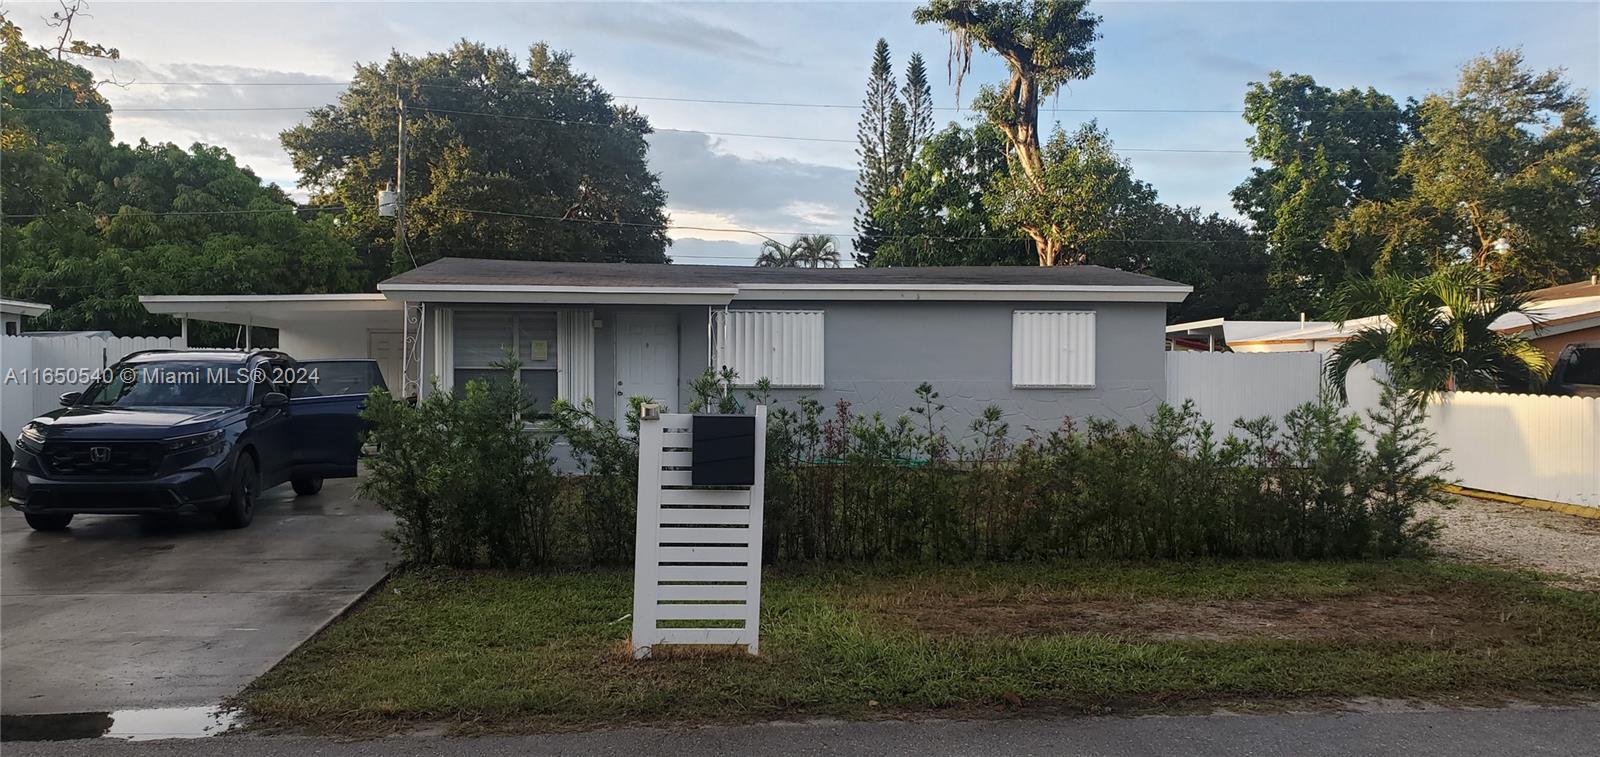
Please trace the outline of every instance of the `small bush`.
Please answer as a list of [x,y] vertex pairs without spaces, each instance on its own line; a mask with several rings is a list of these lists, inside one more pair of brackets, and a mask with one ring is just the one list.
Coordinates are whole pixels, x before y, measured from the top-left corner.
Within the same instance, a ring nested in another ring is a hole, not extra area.
[[375,388],[363,416],[370,424],[368,439],[378,450],[366,460],[369,471],[360,492],[396,514],[397,526],[391,534],[407,563],[472,567],[533,567],[550,563],[553,508],[559,486],[548,438],[525,432],[525,420],[533,417],[531,406],[514,380],[519,366],[513,359],[499,366],[504,372],[503,378],[468,382],[461,397],[436,390],[414,407]]
[[574,518],[575,531],[582,534],[587,551],[582,559],[592,564],[622,564],[631,561],[634,551],[637,495],[638,451],[636,437],[638,426],[638,408],[645,398],[633,398],[627,421],[633,436],[622,436],[614,422],[596,416],[592,401],[586,399],[579,405],[559,400],[553,405],[553,422],[558,434],[568,441],[578,473],[565,489],[566,496],[560,510]]

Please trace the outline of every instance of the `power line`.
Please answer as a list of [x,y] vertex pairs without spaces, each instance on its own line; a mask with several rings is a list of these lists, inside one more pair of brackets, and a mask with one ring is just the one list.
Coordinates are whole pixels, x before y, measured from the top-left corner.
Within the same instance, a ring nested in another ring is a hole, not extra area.
[[[544,221],[643,228],[722,233],[736,233],[767,237],[819,234],[842,238],[854,237],[855,231],[773,230],[695,225],[668,222],[663,224],[607,219],[586,218],[449,206],[433,206],[425,209],[440,211]],[[191,211],[147,211],[146,216],[207,216],[330,211],[349,211],[352,207],[344,205],[308,205],[282,208]],[[885,235],[880,238],[894,240],[918,240],[940,242],[973,241],[1028,241],[1027,237],[1015,235],[945,235],[912,234],[908,235]],[[1266,244],[1266,240],[1248,239],[1232,239],[1212,240],[1168,238],[1109,238],[1086,241],[1090,243]],[[49,214],[7,214],[0,217],[7,220],[42,218]]]
[[[435,207],[436,210],[535,220],[656,228],[656,224],[608,219],[579,218],[519,212],[453,207]],[[854,237],[855,231],[777,230],[765,230],[730,227],[714,227],[668,223],[665,228],[725,233],[742,233],[766,237],[820,234],[836,237]],[[1016,235],[972,235],[946,236],[918,234],[914,235],[884,235],[878,238],[894,240],[959,241],[1032,241],[1027,237]],[[1086,241],[1090,243],[1172,243],[1195,244],[1266,244],[1266,240],[1249,239],[1213,240],[1147,238],[1107,238]]]
[[[612,99],[744,106],[860,110],[862,106],[858,103],[829,103],[642,95],[610,94]],[[1078,106],[1074,107],[1041,107],[1039,112],[1187,114],[1243,115],[1245,110],[1236,108],[1148,107],[1111,106],[1107,107]],[[152,81],[133,81],[122,86],[279,86],[283,87],[306,86],[349,86],[350,82],[342,81],[310,82]],[[1394,115],[1394,110],[1372,108],[1342,108],[1310,109],[1302,108],[1295,111],[1301,113],[1320,113]],[[472,85],[455,83],[439,84],[412,82],[413,87],[450,90],[464,90],[475,89]],[[932,106],[931,110],[953,112],[976,112],[971,108],[960,106]]]
[[[134,209],[142,215],[167,216],[199,216],[222,215],[265,214],[272,213],[294,213],[304,211],[343,211],[347,207],[342,205],[332,206],[309,206],[300,206],[263,209],[240,209],[193,211],[142,211]],[[3,214],[0,218],[11,219],[38,218],[48,217],[53,214],[39,214]],[[99,215],[116,215],[116,213],[102,213]]]
[[[231,106],[219,107],[118,108],[114,109],[88,108],[45,108],[29,107],[12,109],[19,112],[85,113],[205,112],[308,111],[324,106],[293,107],[289,106]],[[418,111],[452,115],[475,116],[573,126],[611,128],[617,124],[568,119],[415,106],[409,108]],[[858,140],[854,139],[717,131],[651,126],[652,131],[674,133],[701,134],[710,136],[844,144],[856,144]],[[1249,150],[1193,148],[1118,147],[1113,147],[1114,152],[1181,153],[1190,154],[1228,154],[1249,155]]]

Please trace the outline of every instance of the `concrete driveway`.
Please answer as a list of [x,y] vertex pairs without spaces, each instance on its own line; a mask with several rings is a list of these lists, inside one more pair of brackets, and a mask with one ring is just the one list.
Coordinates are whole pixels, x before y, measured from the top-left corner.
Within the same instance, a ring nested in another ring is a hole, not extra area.
[[78,516],[66,533],[33,533],[17,512],[5,507],[0,524],[0,711],[7,715],[89,712],[214,704],[242,689],[359,597],[384,575],[393,553],[381,534],[393,519],[376,506],[355,498],[355,479],[329,481],[319,495],[297,498],[287,485],[263,494],[253,525],[243,530],[221,530],[209,517],[187,516],[170,523],[129,516]]

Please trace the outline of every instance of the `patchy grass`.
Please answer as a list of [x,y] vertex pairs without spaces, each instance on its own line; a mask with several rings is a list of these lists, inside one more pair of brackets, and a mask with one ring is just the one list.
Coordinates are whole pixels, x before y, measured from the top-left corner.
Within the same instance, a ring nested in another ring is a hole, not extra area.
[[703,649],[635,663],[626,656],[632,578],[625,572],[531,574],[431,571],[397,575],[355,613],[314,639],[245,691],[239,700],[262,726],[362,734],[433,721],[484,730],[536,730],[666,720],[753,720],[778,717],[976,713],[1000,706],[1089,712],[1156,709],[1207,703],[1368,696],[1405,698],[1588,697],[1600,692],[1600,595],[1547,587],[1531,576],[1447,563],[1394,561],[1359,563],[1233,563],[885,568],[769,571],[764,598],[762,657]]

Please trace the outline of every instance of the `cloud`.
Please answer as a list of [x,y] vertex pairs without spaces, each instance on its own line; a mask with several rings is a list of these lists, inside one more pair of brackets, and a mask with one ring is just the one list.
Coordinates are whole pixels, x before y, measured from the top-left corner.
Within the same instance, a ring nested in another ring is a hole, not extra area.
[[[118,140],[133,142],[141,138],[159,142],[172,142],[185,147],[195,142],[224,146],[243,164],[249,165],[257,175],[286,187],[294,185],[295,172],[279,141],[279,132],[303,121],[308,110],[334,101],[348,80],[296,71],[214,64],[161,64],[125,59],[95,64],[94,72],[109,81],[99,89],[112,106],[112,126]],[[228,82],[229,86],[217,86],[213,82]]]
[[1271,67],[1210,49],[1190,49],[1186,55],[1200,68],[1226,74],[1250,77],[1263,77]]
[[783,158],[746,157],[718,152],[719,141],[705,134],[662,132],[651,135],[650,166],[660,175],[672,210],[700,214],[709,214],[730,220],[736,226],[768,232],[818,232],[847,233],[855,205],[854,189],[855,171]]
[[689,51],[711,56],[774,65],[785,62],[773,47],[730,27],[711,22],[680,10],[655,4],[622,3],[590,5],[543,4],[536,6],[544,23],[553,23],[572,29],[603,33],[610,36],[639,41],[647,44]]

